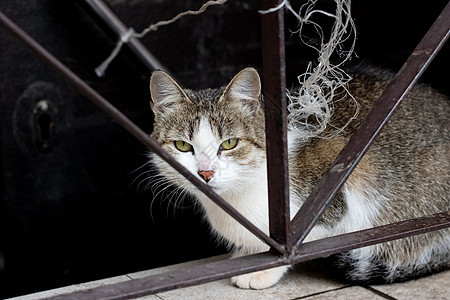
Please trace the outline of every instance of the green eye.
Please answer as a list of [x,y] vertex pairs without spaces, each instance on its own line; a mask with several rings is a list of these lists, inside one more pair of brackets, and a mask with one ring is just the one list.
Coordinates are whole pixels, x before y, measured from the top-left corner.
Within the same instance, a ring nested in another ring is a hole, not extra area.
[[220,145],[220,150],[230,150],[236,147],[238,140],[236,139],[229,139],[225,141]]
[[193,150],[193,149],[192,145],[186,142],[182,141],[175,141],[174,144],[177,150],[181,151],[182,152],[188,152]]

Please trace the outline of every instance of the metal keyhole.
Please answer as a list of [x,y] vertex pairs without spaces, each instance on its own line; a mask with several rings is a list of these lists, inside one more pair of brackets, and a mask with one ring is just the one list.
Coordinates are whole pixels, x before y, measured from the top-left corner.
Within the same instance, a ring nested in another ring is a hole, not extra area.
[[36,136],[36,143],[39,149],[43,153],[48,153],[51,151],[53,144],[53,129],[54,123],[52,110],[49,102],[45,100],[41,100],[37,105],[34,111],[35,122]]

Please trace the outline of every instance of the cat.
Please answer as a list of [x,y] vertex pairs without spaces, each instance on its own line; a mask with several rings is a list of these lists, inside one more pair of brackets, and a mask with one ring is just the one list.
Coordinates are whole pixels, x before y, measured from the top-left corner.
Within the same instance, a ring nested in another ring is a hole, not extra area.
[[[268,233],[268,207],[264,119],[261,91],[261,83],[257,70],[247,67],[237,74],[226,87],[196,91],[181,88],[171,77],[162,71],[154,71],[150,79],[151,105],[154,116],[154,129],[151,136],[169,153],[263,231]],[[305,240],[313,240],[449,210],[450,180],[450,126],[447,118],[450,114],[449,100],[426,85],[417,84],[408,94],[399,108]],[[373,68],[367,68],[354,74],[348,89],[360,105],[360,113],[344,130],[332,135],[334,129],[347,123],[355,108],[350,101],[336,101],[330,125],[320,136],[305,138],[301,131],[288,131],[288,142],[291,213],[292,218],[315,185],[378,98],[391,77],[390,73]],[[368,282],[379,279],[388,283],[436,271],[450,267],[450,228],[354,250],[341,254],[338,264],[348,269],[346,275],[349,280]],[[151,155],[151,159],[161,175],[197,198],[214,233],[232,246],[234,257],[267,251],[268,247],[224,212],[157,155]],[[263,289],[275,285],[288,270],[287,266],[232,277],[232,283],[241,288]]]

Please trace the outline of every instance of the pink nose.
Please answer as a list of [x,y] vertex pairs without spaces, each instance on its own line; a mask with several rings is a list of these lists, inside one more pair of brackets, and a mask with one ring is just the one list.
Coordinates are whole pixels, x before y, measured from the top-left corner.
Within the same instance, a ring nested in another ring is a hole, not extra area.
[[202,177],[206,183],[208,183],[212,177],[214,173],[214,171],[210,170],[201,170],[197,173],[201,176],[199,177]]

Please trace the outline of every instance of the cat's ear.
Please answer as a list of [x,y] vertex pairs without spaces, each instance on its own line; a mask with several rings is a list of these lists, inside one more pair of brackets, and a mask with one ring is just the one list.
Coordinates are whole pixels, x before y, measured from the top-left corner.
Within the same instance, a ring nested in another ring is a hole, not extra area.
[[164,112],[168,110],[176,104],[177,102],[184,101],[190,102],[190,100],[182,89],[169,75],[162,71],[157,71],[153,72],[150,81],[150,86],[151,100],[150,104],[152,109],[156,116],[160,113]]
[[252,111],[256,111],[260,107],[261,95],[261,83],[260,78],[257,72],[254,68],[245,68],[236,75],[231,81],[226,88],[224,92],[219,101],[228,101],[225,99],[237,100],[243,102],[245,105],[250,107]]

